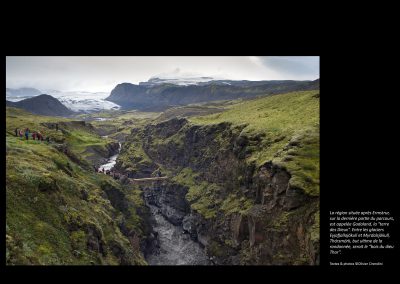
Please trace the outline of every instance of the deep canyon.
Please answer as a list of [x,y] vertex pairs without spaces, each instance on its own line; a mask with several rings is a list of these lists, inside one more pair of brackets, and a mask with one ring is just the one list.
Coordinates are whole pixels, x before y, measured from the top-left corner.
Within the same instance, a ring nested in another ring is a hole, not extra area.
[[[167,119],[164,114],[154,117],[138,112],[104,113],[104,119],[82,121],[33,115],[12,107],[7,108],[7,264],[82,264],[147,265],[319,265],[319,91],[304,91],[254,99],[229,105],[222,104],[218,110],[202,106],[170,109]],[[26,126],[51,136],[51,142],[24,141],[13,134],[15,128]],[[112,170],[112,175],[97,173],[98,168]],[[197,108],[203,115],[173,115],[191,113]],[[166,177],[162,180],[147,179],[156,176]]]

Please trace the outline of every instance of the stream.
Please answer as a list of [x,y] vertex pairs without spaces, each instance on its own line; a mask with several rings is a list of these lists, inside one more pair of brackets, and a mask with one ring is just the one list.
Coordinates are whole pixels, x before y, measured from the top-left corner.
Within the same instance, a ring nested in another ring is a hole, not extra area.
[[181,226],[175,226],[163,217],[156,206],[147,204],[150,209],[153,219],[153,230],[158,233],[159,248],[155,251],[148,255],[146,259],[149,265],[211,265],[211,264],[205,252],[198,243],[192,240],[188,234],[184,234]]
[[[211,264],[203,248],[201,248],[200,244],[192,240],[188,234],[183,233],[183,230],[181,226],[177,226],[168,221],[160,212],[159,208],[146,202],[146,204],[149,208],[151,213],[151,221],[153,229],[158,235],[158,247],[146,257],[146,259],[149,265],[211,265]],[[121,143],[119,143],[119,148],[118,153],[110,157],[107,162],[99,167],[99,170],[104,171],[110,170],[115,166],[117,158],[121,149]]]
[[118,153],[114,155],[109,158],[108,158],[107,162],[99,167],[100,172],[101,171],[105,170],[104,171],[110,170],[115,166],[117,158],[121,149],[121,144],[119,141],[119,146]]

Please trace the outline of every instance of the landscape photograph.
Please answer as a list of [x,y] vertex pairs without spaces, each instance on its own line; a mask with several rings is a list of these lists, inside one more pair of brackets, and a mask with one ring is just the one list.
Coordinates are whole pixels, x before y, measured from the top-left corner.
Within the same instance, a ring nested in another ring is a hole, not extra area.
[[42,265],[181,266],[320,266],[320,56],[6,56],[6,217],[6,265]]

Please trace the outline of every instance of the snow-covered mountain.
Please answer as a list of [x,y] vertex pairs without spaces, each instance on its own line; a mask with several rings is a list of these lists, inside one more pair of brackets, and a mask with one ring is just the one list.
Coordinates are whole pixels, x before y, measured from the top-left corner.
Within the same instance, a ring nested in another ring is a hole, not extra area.
[[12,102],[17,102],[27,98],[33,97],[44,93],[52,96],[56,98],[64,105],[71,110],[76,112],[85,113],[90,113],[99,111],[103,110],[118,109],[121,107],[120,106],[112,102],[104,100],[110,93],[104,92],[97,92],[75,91],[66,92],[62,91],[54,90],[44,90],[29,94],[25,93],[19,92],[22,95],[16,95],[18,92],[15,92],[12,95],[7,88],[6,93],[6,99]]
[[192,85],[196,85],[200,83],[207,82],[214,80],[217,78],[201,76],[203,77],[154,77],[150,78],[147,82],[140,82],[139,85],[144,86],[152,86],[164,84],[171,84],[183,86]]
[[80,92],[62,92],[58,91],[56,92],[48,91],[47,93],[55,97],[62,103],[70,109],[77,112],[82,112],[87,113],[99,111],[103,110],[118,109],[121,107],[114,103],[103,100],[110,94],[106,92],[94,92],[96,93],[82,91]]

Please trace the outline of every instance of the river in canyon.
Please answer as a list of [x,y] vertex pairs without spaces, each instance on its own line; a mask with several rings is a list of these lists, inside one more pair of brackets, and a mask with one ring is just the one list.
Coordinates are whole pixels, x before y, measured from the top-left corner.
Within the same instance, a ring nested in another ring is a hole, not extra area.
[[151,265],[211,265],[211,264],[204,250],[200,245],[200,244],[192,240],[189,235],[184,232],[181,226],[174,225],[161,215],[159,208],[153,205],[147,205],[150,209],[152,217],[153,229],[158,234],[158,240],[159,248],[156,248],[151,254],[146,257],[147,262]]
[[105,171],[110,170],[115,166],[117,158],[118,158],[119,153],[121,149],[121,143],[119,143],[119,148],[118,153],[108,158],[107,162],[99,167],[98,171]]
[[[157,235],[157,240],[158,246],[149,253],[146,257],[146,259],[149,265],[212,265],[204,250],[199,243],[193,241],[187,233],[184,233],[182,226],[175,225],[168,221],[160,212],[159,208],[146,202],[146,204],[149,208],[151,213],[151,222],[153,230]],[[99,171],[105,171],[110,170],[115,166],[121,147],[121,143],[119,143],[119,149],[118,153],[108,158],[107,162],[99,167]]]

